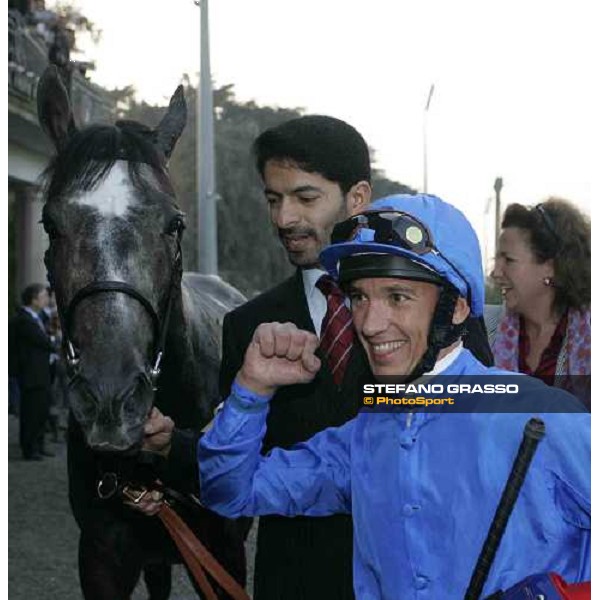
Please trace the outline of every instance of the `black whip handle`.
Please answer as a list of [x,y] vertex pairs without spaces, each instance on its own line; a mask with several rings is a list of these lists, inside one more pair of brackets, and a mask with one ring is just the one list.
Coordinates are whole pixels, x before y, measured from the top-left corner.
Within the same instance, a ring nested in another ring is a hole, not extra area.
[[545,425],[543,421],[532,417],[525,426],[522,440],[491,525],[474,569],[464,600],[479,600],[500,543],[529,467],[540,441],[545,436]]

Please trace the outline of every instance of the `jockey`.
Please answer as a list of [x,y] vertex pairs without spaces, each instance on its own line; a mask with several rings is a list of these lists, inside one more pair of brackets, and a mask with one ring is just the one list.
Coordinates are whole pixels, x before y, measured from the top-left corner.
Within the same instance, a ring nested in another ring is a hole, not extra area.
[[[487,578],[482,597],[511,588],[531,574],[553,572],[571,583],[590,579],[590,418],[571,395],[525,376],[514,376],[521,383],[518,394],[509,398],[511,412],[373,411],[366,409],[343,427],[329,429],[288,450],[276,449],[261,457],[261,448],[270,400],[278,386],[310,382],[319,370],[318,337],[291,324],[270,323],[259,326],[224,407],[197,446],[202,504],[228,517],[274,514],[289,516],[352,513],[354,526],[354,588],[358,599],[463,598],[513,461],[525,423],[539,411],[532,411],[530,405],[543,398],[546,436],[540,441]],[[366,211],[336,226],[330,246],[321,254],[321,262],[347,293],[356,334],[367,356],[374,383],[401,379],[404,383],[434,377],[509,376],[508,372],[483,366],[461,343],[466,318],[483,314],[484,285],[479,246],[474,230],[460,211],[436,197],[398,195],[378,200]]]

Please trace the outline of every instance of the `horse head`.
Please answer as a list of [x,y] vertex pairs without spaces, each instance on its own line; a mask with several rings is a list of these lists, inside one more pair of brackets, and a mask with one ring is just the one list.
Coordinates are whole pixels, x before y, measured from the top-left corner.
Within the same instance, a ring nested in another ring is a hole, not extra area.
[[40,124],[56,146],[56,154],[46,170],[45,200],[42,222],[50,240],[45,259],[50,283],[54,287],[63,330],[63,339],[70,369],[70,392],[71,408],[90,446],[96,450],[123,451],[136,447],[143,437],[143,424],[153,404],[155,382],[160,366],[160,355],[173,299],[180,295],[181,267],[180,239],[184,226],[184,216],[178,208],[167,170],[167,161],[185,125],[186,106],[181,85],[174,93],[166,114],[155,129],[130,121],[118,121],[113,125],[92,125],[79,130],[75,126],[69,96],[55,68],[49,66],[38,85],[38,112]]

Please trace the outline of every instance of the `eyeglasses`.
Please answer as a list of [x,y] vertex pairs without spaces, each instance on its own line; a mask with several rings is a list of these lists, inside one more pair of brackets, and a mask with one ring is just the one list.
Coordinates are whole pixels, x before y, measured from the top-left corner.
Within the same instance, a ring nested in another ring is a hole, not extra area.
[[333,230],[330,243],[337,244],[353,240],[361,229],[368,229],[373,231],[373,242],[387,244],[406,249],[418,255],[423,255],[431,252],[437,255],[447,263],[464,283],[467,291],[467,298],[470,305],[471,299],[471,289],[468,282],[457,267],[445,257],[435,245],[430,231],[427,226],[412,215],[399,211],[368,211],[354,216],[336,225]]
[[559,236],[553,221],[541,203],[535,206],[535,210],[542,218],[544,224],[546,228],[552,235],[556,242],[559,243],[561,238]]

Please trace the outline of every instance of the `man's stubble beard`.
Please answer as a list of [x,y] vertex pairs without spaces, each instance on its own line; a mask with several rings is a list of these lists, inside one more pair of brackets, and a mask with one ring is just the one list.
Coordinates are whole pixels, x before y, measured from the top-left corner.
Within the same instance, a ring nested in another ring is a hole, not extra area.
[[[317,233],[314,229],[310,229],[310,236],[318,243],[318,247],[314,254],[303,260],[299,257],[295,259],[294,255],[286,250],[288,255],[288,259],[293,266],[304,270],[321,267],[319,260],[319,256],[322,250],[330,244],[331,234],[336,224],[349,218],[350,215],[346,205],[346,198],[343,196],[340,208],[331,225],[326,231],[324,240],[319,240]],[[281,234],[280,239],[281,242]]]

